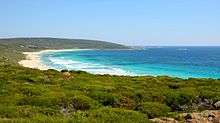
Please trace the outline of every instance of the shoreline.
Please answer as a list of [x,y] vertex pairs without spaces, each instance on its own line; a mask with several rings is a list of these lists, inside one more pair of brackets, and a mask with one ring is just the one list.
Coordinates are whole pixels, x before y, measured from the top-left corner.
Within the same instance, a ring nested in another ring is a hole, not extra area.
[[[52,68],[42,63],[41,59],[41,55],[45,53],[49,53],[62,52],[75,51],[92,50],[100,50],[98,49],[61,49],[53,50],[47,49],[49,50],[43,50],[35,52],[23,52],[23,53],[26,57],[26,58],[18,62],[19,64],[20,65],[24,67],[29,68],[42,70],[55,69],[53,68]],[[97,75],[102,75],[107,74],[111,75],[126,76],[136,76],[135,74],[129,73],[122,71],[119,70],[121,69],[114,69],[114,71],[112,71],[98,72],[98,73],[94,71],[86,71],[86,72]]]
[[43,70],[47,70],[51,68],[46,65],[42,63],[41,62],[41,54],[45,53],[54,52],[59,52],[74,51],[90,50],[93,50],[91,49],[63,49],[53,50],[47,49],[49,50],[43,50],[36,52],[23,52],[24,56],[25,54],[25,59],[22,60],[18,62],[19,64],[20,65],[24,67],[35,69]]
[[[44,64],[43,60],[41,58],[44,53],[50,53],[63,52],[74,51],[97,50],[101,50],[99,49],[46,49],[48,50],[44,50],[33,52],[23,52],[24,56],[25,54],[25,59],[22,59],[22,60],[18,62],[18,64],[24,67],[29,68],[41,70],[55,69],[59,71],[63,70],[62,69],[58,68],[48,65]],[[104,75],[104,74],[120,76],[155,76],[153,77],[160,76],[167,76],[177,78],[175,77],[184,79],[193,78],[208,78],[217,79],[217,77],[211,77],[193,76],[181,76],[181,74],[179,75],[171,75],[165,74],[163,75],[147,73],[145,74],[138,74],[128,71],[121,69],[123,68],[111,67],[112,68],[107,70],[105,69],[100,69],[100,71],[89,69],[83,69],[85,68],[79,69],[82,67],[75,66],[78,68],[73,70],[78,70],[85,71],[92,74],[97,75]],[[83,63],[78,66],[83,65],[84,65]],[[64,60],[64,66],[65,64],[66,60],[65,62]],[[59,62],[58,64],[60,64]],[[93,65],[92,67],[94,67]]]

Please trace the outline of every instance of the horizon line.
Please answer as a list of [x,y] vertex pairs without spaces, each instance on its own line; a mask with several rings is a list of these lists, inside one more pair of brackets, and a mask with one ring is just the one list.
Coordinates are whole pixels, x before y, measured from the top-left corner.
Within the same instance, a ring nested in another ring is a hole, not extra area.
[[137,47],[148,47],[146,46],[153,47],[220,47],[220,45],[152,45],[148,44],[144,45],[128,45],[121,43],[117,43],[110,41],[102,39],[97,39],[81,38],[73,38],[63,37],[59,37],[43,36],[35,36],[37,37],[33,36],[27,37],[21,36],[17,36],[13,37],[14,36],[10,37],[0,37],[0,39],[14,39],[19,38],[17,39],[28,38],[47,38],[56,39],[60,39],[75,40],[86,40],[97,41],[101,41],[106,42],[113,43],[126,46]]

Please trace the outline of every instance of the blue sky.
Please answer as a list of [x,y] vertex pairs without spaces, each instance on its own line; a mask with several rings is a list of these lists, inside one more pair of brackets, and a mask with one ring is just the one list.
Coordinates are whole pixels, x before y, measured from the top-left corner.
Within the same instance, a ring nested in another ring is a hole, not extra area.
[[75,38],[96,39],[103,40],[130,45],[220,45],[220,0],[0,0],[0,38],[11,37],[52,37]]

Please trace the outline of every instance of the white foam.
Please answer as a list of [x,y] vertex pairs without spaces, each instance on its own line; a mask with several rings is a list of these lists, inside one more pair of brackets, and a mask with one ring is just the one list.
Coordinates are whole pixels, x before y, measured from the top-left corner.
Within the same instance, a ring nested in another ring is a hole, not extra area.
[[59,69],[55,67],[56,65],[61,66],[62,69],[76,70],[80,70],[88,72],[94,74],[100,74],[104,75],[102,74],[119,75],[136,75],[131,73],[116,66],[108,66],[100,64],[88,63],[82,62],[61,58],[56,58],[50,57],[49,56],[48,61],[49,59],[52,64],[51,65],[52,68],[54,66],[54,69]]
[[49,57],[48,59],[53,63],[58,64],[62,64],[60,65],[65,64],[63,65],[74,64],[79,63],[79,62],[71,60],[67,60],[55,58]]

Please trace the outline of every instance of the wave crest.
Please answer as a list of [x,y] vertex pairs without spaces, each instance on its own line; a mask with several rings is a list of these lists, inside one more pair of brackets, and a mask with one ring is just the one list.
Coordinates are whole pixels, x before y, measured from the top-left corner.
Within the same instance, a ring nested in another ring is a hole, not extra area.
[[115,66],[110,66],[99,64],[92,63],[86,62],[75,61],[73,60],[61,58],[48,57],[48,61],[50,62],[46,64],[53,68],[59,70],[65,69],[72,70],[80,70],[88,72],[94,74],[99,74],[104,75],[102,74],[119,75],[135,75],[128,71],[127,71]]

